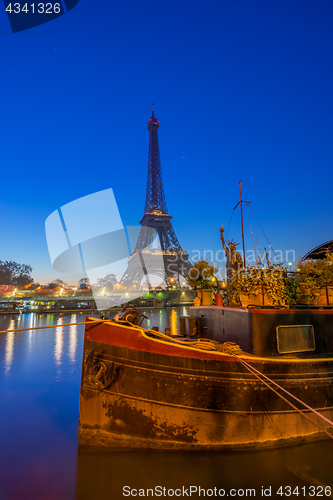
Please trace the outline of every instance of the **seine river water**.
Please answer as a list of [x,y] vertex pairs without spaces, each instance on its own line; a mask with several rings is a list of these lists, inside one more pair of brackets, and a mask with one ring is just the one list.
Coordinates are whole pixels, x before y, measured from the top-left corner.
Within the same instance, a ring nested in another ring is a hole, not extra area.
[[[90,500],[133,498],[171,498],[219,498],[223,497],[246,498],[250,497],[263,498],[329,498],[330,491],[324,486],[333,486],[333,441],[324,441],[290,447],[253,451],[223,452],[135,451],[131,450],[99,452],[78,451],[78,414],[84,326],[80,325],[12,333],[6,330],[85,321],[81,314],[57,315],[28,315],[0,317],[0,346],[0,500],[65,500],[69,499]],[[185,308],[143,312],[150,318],[149,325],[163,328],[171,323],[176,329],[177,315],[185,313]]]

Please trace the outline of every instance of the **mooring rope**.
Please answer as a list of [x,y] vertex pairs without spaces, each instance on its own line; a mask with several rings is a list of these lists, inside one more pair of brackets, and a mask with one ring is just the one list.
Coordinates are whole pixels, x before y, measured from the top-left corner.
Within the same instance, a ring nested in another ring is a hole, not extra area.
[[80,322],[65,324],[50,325],[48,326],[34,327],[19,329],[12,329],[8,330],[0,331],[0,334],[4,333],[17,332],[33,330],[44,329],[53,328],[57,328],[66,326],[79,325],[88,324],[98,322],[102,322],[105,320],[101,320],[97,319],[93,321]]
[[[328,432],[325,428],[313,420],[272,387],[269,383],[273,384],[275,386],[316,415],[333,427],[333,422],[322,415],[314,409],[298,398],[245,361],[238,356],[237,355],[241,350],[237,344],[226,342],[224,347],[221,352],[234,358],[244,366],[259,380],[289,405],[328,436],[329,438],[333,440],[333,435]],[[199,351],[216,350],[216,346],[219,342],[206,339],[202,342],[198,342],[193,339],[193,342],[183,341],[176,339],[171,339],[174,343],[184,345],[190,346]],[[162,339],[168,338],[170,341],[170,337],[160,332],[152,331],[150,329],[149,333],[152,333]]]
[[[235,344],[226,342],[225,350],[219,351],[216,353],[227,355],[234,358],[239,362],[261,382],[277,395],[290,406],[318,428],[333,440],[333,435],[331,434],[324,428],[309,417],[301,410],[294,405],[271,386],[269,383],[272,384],[281,390],[308,409],[313,413],[325,421],[333,427],[333,422],[322,415],[314,409],[298,398],[245,361],[235,354],[241,348]],[[175,339],[161,332],[153,330],[149,330],[146,332],[161,338],[163,340],[171,341],[182,346],[190,347],[202,352],[213,351],[217,351],[216,345],[221,343],[220,342],[209,339],[198,340],[194,339],[190,341],[183,341],[179,339]],[[17,332],[42,329],[55,328],[78,325],[98,323],[102,323],[109,320],[97,319],[88,321],[64,324],[51,325],[38,327],[32,327],[20,329],[15,329],[0,331],[0,334],[3,333]],[[152,338],[146,334],[142,328],[137,327],[147,338]]]
[[251,365],[243,360],[239,358],[239,359],[244,365],[248,365],[251,369],[259,374],[264,378],[277,387],[290,396],[298,402],[302,404],[307,408],[315,413],[320,417],[322,418],[328,423],[332,426],[333,426],[333,422],[328,419],[319,413],[311,407],[302,401],[275,382],[265,375],[256,369]]
[[312,412],[321,418],[332,426],[333,426],[333,422],[328,419],[319,413],[301,400],[289,392],[259,371],[254,368],[254,367],[237,356],[233,355],[234,359],[235,358],[253,374],[257,378],[265,385],[276,394],[289,405],[317,427],[326,434],[329,438],[333,440],[333,435],[309,417],[301,410],[294,405],[266,382],[261,378],[260,378],[258,374],[264,378],[294,399],[303,405],[307,408]]
[[178,345],[190,347],[200,351],[201,349],[203,352],[208,351],[217,351],[216,345],[221,343],[210,339],[195,339],[183,340],[176,338],[155,330],[144,330],[142,334],[150,339],[152,339],[151,335],[155,336],[170,343],[170,342]]
[[[136,325],[132,325],[130,328],[139,330],[146,338],[152,339],[151,335],[147,335],[147,333],[152,334],[157,337],[163,340],[184,346],[192,347],[198,350],[207,351],[217,351],[216,347],[220,342],[209,339],[201,339],[203,340],[193,339],[185,341],[171,337],[161,332],[153,330],[147,330],[140,327]],[[37,327],[33,327],[18,329],[12,329],[8,330],[0,331],[0,334],[5,333],[9,333],[36,330],[43,329],[56,328],[68,326],[89,324],[98,323],[110,322],[110,319],[96,319],[98,318],[92,320],[83,322],[70,323],[66,324],[60,324]]]

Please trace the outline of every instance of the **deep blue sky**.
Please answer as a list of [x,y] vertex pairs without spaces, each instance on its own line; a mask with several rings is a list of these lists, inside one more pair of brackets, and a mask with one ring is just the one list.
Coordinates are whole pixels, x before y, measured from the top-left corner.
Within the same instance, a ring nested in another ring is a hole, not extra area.
[[[82,196],[110,187],[114,189],[124,225],[136,225],[143,214],[147,172],[148,134],[147,123],[151,113],[151,103],[155,102],[155,114],[160,121],[159,137],[164,184],[168,208],[181,246],[189,250],[220,249],[219,228],[222,222],[227,228],[233,208],[239,200],[238,180],[243,180],[243,198],[252,202],[251,207],[275,249],[294,249],[297,259],[315,246],[332,238],[333,78],[332,65],[333,43],[333,3],[329,0],[294,0],[145,1],[109,2],[98,0],[80,0],[78,6],[61,18],[28,31],[12,34],[4,8],[0,12],[1,90],[1,235],[0,260],[11,260],[32,265],[34,279],[44,282],[61,276],[51,268],[45,238],[44,223],[49,214],[62,205]],[[265,243],[250,212],[245,212],[247,248],[252,248],[250,223],[262,249]],[[234,216],[229,235],[241,242],[239,211]]]

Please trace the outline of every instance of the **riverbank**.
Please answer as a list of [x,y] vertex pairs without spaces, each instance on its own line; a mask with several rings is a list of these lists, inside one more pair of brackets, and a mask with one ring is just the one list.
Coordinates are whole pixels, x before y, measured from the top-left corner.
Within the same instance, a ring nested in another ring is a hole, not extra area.
[[[79,312],[83,311],[88,312],[97,311],[96,302],[92,294],[74,295],[65,297],[61,296],[57,293],[34,296],[30,292],[20,297],[6,296],[0,296],[0,314],[18,314],[19,310],[25,313],[44,313]],[[120,310],[127,305],[131,305],[140,310],[148,308],[153,309],[161,309],[165,307],[172,307],[192,305],[195,294],[193,290],[189,290],[179,289],[181,290],[153,291],[148,293],[141,297],[132,300],[127,292],[123,297],[119,294],[110,294],[105,297],[105,308],[101,307],[101,298],[99,298],[99,311],[116,311]],[[110,307],[110,304],[114,300],[117,305]]]

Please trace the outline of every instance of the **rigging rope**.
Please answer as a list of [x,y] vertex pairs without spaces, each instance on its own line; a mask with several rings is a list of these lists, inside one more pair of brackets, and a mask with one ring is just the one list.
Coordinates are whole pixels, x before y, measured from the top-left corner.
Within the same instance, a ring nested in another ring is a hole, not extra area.
[[249,204],[248,207],[250,208],[251,212],[259,226],[267,241],[270,247],[271,247],[276,258],[277,259],[278,259],[278,262],[282,262],[278,258],[274,249],[271,244],[266,235],[260,224],[253,211]]
[[[272,248],[274,254],[278,262],[281,263],[280,259],[278,259],[277,255],[268,238],[260,224],[253,211],[250,205],[250,202],[241,201],[243,202],[241,203],[245,203],[249,208],[258,225],[267,241],[270,247],[271,248]],[[226,232],[226,237],[227,237],[232,219],[234,211],[238,207],[239,203],[234,207],[232,213],[228,227],[227,234]]]
[[231,223],[233,217],[234,211],[236,207],[232,210],[231,216],[228,227],[226,234],[226,238],[227,238],[229,230]]

